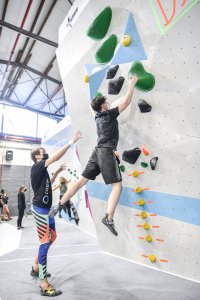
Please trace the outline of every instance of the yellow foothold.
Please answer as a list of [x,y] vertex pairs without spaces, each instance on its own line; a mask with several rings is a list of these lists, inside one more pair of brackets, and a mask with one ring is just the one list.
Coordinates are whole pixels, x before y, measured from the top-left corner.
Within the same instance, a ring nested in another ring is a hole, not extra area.
[[146,217],[147,219],[147,213],[144,211],[143,210],[140,214],[141,218],[145,219]]
[[84,82],[87,83],[89,82],[89,77],[90,76],[86,75],[84,77]]
[[138,177],[139,173],[137,170],[134,170],[132,173],[132,174],[134,177]]
[[132,40],[130,35],[124,35],[121,41],[121,44],[126,47],[130,45]]
[[152,253],[149,257],[149,260],[152,262],[156,262],[156,256],[153,254]]
[[140,194],[142,192],[142,188],[140,187],[136,187],[135,191],[136,191],[137,194]]
[[150,227],[148,223],[147,222],[143,224],[143,228],[146,230],[149,230],[149,226]]
[[147,243],[148,242],[152,242],[152,236],[151,235],[147,235],[146,238]]
[[144,206],[145,202],[144,199],[140,198],[138,201],[138,203],[140,206]]

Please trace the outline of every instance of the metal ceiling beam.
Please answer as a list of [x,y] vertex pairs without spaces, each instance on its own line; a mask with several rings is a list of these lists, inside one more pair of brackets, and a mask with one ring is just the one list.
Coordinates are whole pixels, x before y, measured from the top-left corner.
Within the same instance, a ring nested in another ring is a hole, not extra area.
[[[38,88],[41,83],[44,79],[45,78],[41,78],[37,84],[37,85],[32,91],[24,103],[24,108],[32,96]],[[53,66],[53,63],[56,58],[55,55],[54,57],[46,68],[44,72],[44,74],[46,74],[50,71]]]
[[[66,102],[56,111],[54,112],[57,113],[58,111],[62,111],[60,110],[65,107],[66,105],[67,107],[67,102]],[[64,98],[64,100],[65,100],[65,99]]]
[[[1,19],[3,21],[4,21],[7,9],[9,0],[5,0],[3,11],[3,13]],[[2,32],[2,27],[0,27],[0,37]]]
[[[7,95],[8,98],[11,98],[14,90],[18,82],[18,78],[20,78],[22,73],[23,73],[24,68],[23,70],[21,67],[19,67],[12,81],[12,86],[8,92]],[[34,29],[41,12],[45,2],[45,0],[41,0],[39,6],[32,24],[30,30],[30,32],[33,32]],[[20,62],[23,55],[25,51],[27,46],[30,39],[31,38],[26,38],[25,42],[23,46],[22,50],[20,50],[20,54],[19,61]],[[23,62],[23,63],[27,65],[32,55],[31,53],[28,53],[25,58]],[[11,72],[12,77],[13,77],[14,73],[12,69]],[[2,28],[1,26],[0,28]]]
[[54,117],[58,120],[62,119],[62,118],[66,116],[62,114],[61,114],[45,112],[46,111],[42,111],[35,109],[27,107],[25,108],[22,106],[11,100],[5,99],[0,99],[0,104],[8,106],[12,106],[31,111],[39,114],[42,115],[50,117],[54,118],[52,117]]
[[1,20],[0,21],[0,26],[6,28],[8,28],[28,37],[39,41],[52,46],[57,48],[58,46],[58,44],[45,38],[44,38],[32,33],[32,32],[27,31],[18,27],[14,25]]
[[[42,77],[48,80],[58,84],[61,84],[62,82],[41,72],[26,65],[22,63],[16,62],[10,62],[10,65],[17,66],[18,68],[18,66],[29,71]],[[9,61],[0,59],[0,64],[7,64],[8,62]]]
[[40,108],[42,110],[49,102],[53,102],[51,101],[58,92],[62,89],[63,85],[62,84],[56,87],[56,88],[51,94],[46,101],[42,104]]

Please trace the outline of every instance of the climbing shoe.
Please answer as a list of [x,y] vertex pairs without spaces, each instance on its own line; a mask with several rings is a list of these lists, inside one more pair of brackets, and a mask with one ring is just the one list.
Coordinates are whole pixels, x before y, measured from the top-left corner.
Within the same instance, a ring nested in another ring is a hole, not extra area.
[[62,291],[58,290],[57,291],[54,287],[53,289],[53,286],[49,285],[45,290],[42,290],[42,287],[40,293],[42,296],[53,297],[58,296],[62,294]]
[[118,234],[116,230],[114,225],[114,221],[113,220],[111,221],[108,220],[108,214],[106,214],[106,216],[102,219],[102,223],[107,226],[112,233],[116,236],[118,236]]

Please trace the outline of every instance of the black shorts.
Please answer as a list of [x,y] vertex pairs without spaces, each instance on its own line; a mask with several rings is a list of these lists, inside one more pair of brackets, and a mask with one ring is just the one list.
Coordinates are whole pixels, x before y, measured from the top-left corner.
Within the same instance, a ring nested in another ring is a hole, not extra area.
[[122,181],[121,174],[117,160],[114,153],[114,150],[110,148],[104,148],[96,147],[92,153],[86,166],[82,174],[82,176],[90,180],[93,180],[101,173],[106,184],[111,184],[115,183],[120,182]]

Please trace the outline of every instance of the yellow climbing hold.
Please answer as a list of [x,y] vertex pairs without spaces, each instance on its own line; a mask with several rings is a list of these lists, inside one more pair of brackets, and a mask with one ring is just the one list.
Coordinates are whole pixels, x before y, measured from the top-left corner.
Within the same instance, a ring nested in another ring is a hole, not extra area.
[[150,227],[149,222],[148,224],[147,222],[143,224],[143,229],[148,230],[149,230]]
[[147,219],[147,213],[144,211],[143,210],[140,214],[141,218],[145,219],[146,217]]
[[90,76],[86,75],[84,77],[84,82],[87,83],[89,82],[89,77]]
[[138,201],[138,203],[140,206],[144,206],[145,202],[144,199],[140,198]]
[[132,40],[130,35],[124,35],[121,41],[121,44],[126,47],[130,45]]
[[152,253],[149,257],[149,260],[152,262],[156,262],[156,256],[153,254]]
[[146,238],[147,243],[148,242],[152,242],[152,236],[151,235],[147,235]]
[[139,187],[136,187],[135,191],[138,195],[139,194],[142,192],[142,188],[138,186]]

